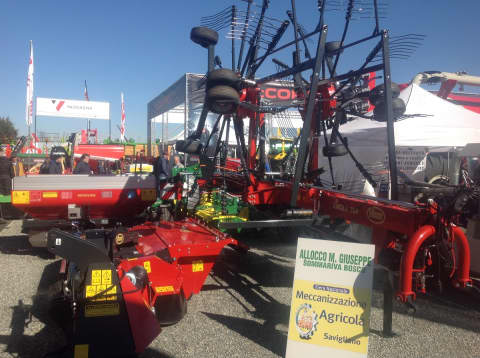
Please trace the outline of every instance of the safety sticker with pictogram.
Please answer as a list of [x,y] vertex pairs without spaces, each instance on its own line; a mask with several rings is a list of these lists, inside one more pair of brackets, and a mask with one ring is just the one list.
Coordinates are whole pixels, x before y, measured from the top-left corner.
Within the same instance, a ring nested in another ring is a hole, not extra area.
[[112,270],[92,270],[91,279],[91,285],[85,285],[85,298],[89,301],[117,301],[117,295],[116,285],[112,285]]

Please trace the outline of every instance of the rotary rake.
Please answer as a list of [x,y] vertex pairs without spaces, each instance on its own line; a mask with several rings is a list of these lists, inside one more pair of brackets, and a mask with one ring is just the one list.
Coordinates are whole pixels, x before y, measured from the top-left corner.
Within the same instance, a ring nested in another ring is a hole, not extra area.
[[[430,201],[415,204],[398,201],[397,174],[395,151],[394,122],[404,118],[405,104],[399,97],[400,89],[391,79],[390,61],[408,59],[425,38],[421,35],[411,34],[391,37],[388,31],[379,29],[380,19],[386,14],[386,3],[379,1],[318,1],[319,24],[310,32],[298,24],[295,0],[291,0],[291,6],[284,21],[275,21],[276,30],[267,34],[263,28],[269,3],[265,0],[254,17],[251,12],[253,1],[247,1],[247,8],[241,21],[234,7],[202,20],[202,25],[218,24],[216,30],[228,29],[227,38],[232,40],[232,54],[236,54],[234,40],[248,46],[247,55],[232,61],[232,69],[215,68],[214,53],[219,33],[204,26],[191,29],[191,40],[208,49],[208,67],[203,117],[210,111],[219,115],[218,121],[233,122],[241,161],[238,173],[226,175],[221,167],[215,172],[215,157],[208,156],[198,138],[203,123],[201,118],[197,130],[185,140],[177,143],[177,151],[199,154],[204,166],[213,168],[199,181],[235,194],[269,219],[219,224],[223,229],[313,225],[320,215],[327,215],[372,227],[377,262],[383,262],[400,275],[397,298],[410,304],[418,292],[426,292],[430,282],[436,287],[446,281],[459,288],[472,285],[469,275],[470,253],[468,242],[456,219],[464,211],[463,199],[474,200],[474,195],[466,194],[471,190],[463,185],[448,188],[416,182],[409,183],[425,192]],[[340,191],[334,180],[332,157],[348,155],[373,188],[379,186],[373,175],[358,161],[348,145],[348,139],[340,133],[342,125],[358,116],[387,123],[388,159],[392,200],[351,194]],[[285,156],[285,161],[295,154],[294,167],[291,172],[275,173],[267,170],[265,115],[286,113],[293,108],[297,109],[304,121],[300,133]],[[281,104],[268,102],[262,94],[261,86],[267,83],[273,86],[286,86],[294,90],[296,96]],[[345,14],[343,30],[339,41],[327,41],[328,28],[325,18],[343,8]],[[372,19],[372,30],[363,37],[351,40],[350,30],[356,19]],[[353,48],[365,48],[369,43],[371,47],[359,59],[360,64],[352,69],[340,72],[346,66],[342,61]],[[322,185],[324,169],[318,166],[321,155],[328,159],[331,181],[328,187]],[[278,68],[277,72],[261,77],[256,74],[269,57]],[[288,49],[292,49],[290,65],[272,56]],[[293,40],[284,40],[287,28],[292,28]],[[248,140],[244,136],[244,127],[248,122]],[[375,81],[383,77],[383,83],[375,86]],[[310,50],[309,44],[313,39],[316,46]]]

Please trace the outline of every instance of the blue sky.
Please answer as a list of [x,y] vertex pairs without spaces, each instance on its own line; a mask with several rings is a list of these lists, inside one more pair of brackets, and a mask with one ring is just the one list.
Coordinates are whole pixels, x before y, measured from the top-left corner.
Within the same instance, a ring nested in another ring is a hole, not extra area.
[[[77,99],[83,99],[84,80],[87,80],[90,99],[111,102],[112,137],[120,136],[116,127],[120,122],[120,92],[124,91],[127,121],[127,136],[145,140],[147,103],[186,72],[204,73],[206,69],[206,51],[189,40],[190,29],[199,24],[201,16],[211,15],[234,3],[243,9],[246,4],[238,0],[116,1],[25,1],[3,0],[0,4],[0,21],[3,25],[0,38],[0,116],[9,116],[22,134],[27,132],[25,121],[25,89],[29,51],[29,40],[33,40],[35,68],[35,96]],[[392,35],[415,33],[427,35],[422,47],[407,61],[392,60],[393,79],[397,82],[408,82],[416,73],[426,70],[461,71],[480,76],[480,47],[476,40],[479,28],[480,0],[453,1],[449,0],[390,0],[387,17],[381,21],[381,28],[390,29]],[[86,120],[38,117],[37,127],[39,131],[62,133],[85,128]],[[317,0],[297,0],[298,20],[309,31],[318,23]],[[328,41],[338,40],[343,26],[343,15],[329,11],[326,19],[329,29]],[[272,0],[267,15],[284,20],[291,0]],[[347,39],[354,40],[372,31],[372,21],[363,19],[355,22]],[[224,38],[222,32],[217,51],[226,66],[230,61],[230,42]],[[367,55],[359,50],[341,59],[340,70],[347,70],[359,63],[356,54]],[[97,120],[92,123],[104,136],[108,134],[108,122]],[[269,74],[275,69],[267,62],[259,74]],[[292,55],[285,53],[278,56],[288,62]],[[286,38],[292,38],[291,27],[287,32]],[[313,51],[314,41],[309,44]]]

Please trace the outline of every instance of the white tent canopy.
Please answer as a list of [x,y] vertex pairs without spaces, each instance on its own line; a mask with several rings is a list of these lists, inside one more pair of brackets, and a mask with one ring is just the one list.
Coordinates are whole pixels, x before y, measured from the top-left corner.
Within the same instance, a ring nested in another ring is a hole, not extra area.
[[[425,167],[425,156],[427,152],[435,151],[441,148],[449,148],[462,147],[469,143],[480,142],[480,115],[466,109],[461,106],[453,104],[423,89],[417,85],[412,84],[401,92],[400,96],[406,104],[406,114],[411,117],[395,122],[395,140],[397,155],[397,165],[402,171],[419,179],[423,179],[421,174]],[[340,126],[340,133],[348,139],[349,147],[362,165],[374,176],[384,175],[388,167],[386,155],[387,151],[387,140],[386,123],[364,118],[359,118]],[[336,184],[342,183],[344,190],[354,192],[363,192],[364,179],[349,156],[333,158],[334,177]],[[328,160],[322,157],[320,165],[328,169]]]
[[[413,116],[395,123],[395,142],[397,146],[425,146],[432,147],[441,146],[462,147],[467,143],[475,142],[480,140],[480,115],[445,100],[423,89],[417,85],[412,84],[401,92],[400,96],[406,104],[406,115]],[[350,146],[358,146],[387,145],[386,134],[386,123],[362,118],[343,124],[340,129],[341,133],[348,137]]]

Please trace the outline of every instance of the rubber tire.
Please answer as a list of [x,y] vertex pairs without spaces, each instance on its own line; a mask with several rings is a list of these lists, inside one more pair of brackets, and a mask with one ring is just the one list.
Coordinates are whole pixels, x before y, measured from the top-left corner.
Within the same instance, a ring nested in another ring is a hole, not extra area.
[[[384,84],[382,83],[371,90],[369,96],[369,101],[375,106],[383,101],[384,101],[385,96],[384,91]],[[400,93],[400,89],[399,85],[393,82],[391,82],[391,84],[392,98],[396,98],[398,97]]]
[[235,112],[238,106],[240,99],[238,91],[231,87],[227,86],[220,85],[212,88],[207,91],[206,98],[206,102],[211,112],[219,114],[231,114]]
[[209,28],[205,27],[194,27],[191,31],[190,36],[191,40],[195,43],[196,43],[205,48],[207,48],[211,45],[216,45],[218,41],[218,33],[215,31]]
[[162,295],[158,297],[155,302],[155,307],[156,313],[155,313],[157,320],[162,327],[170,326],[177,323],[184,317],[187,312],[187,303],[183,293],[178,294],[170,295]]
[[343,144],[332,144],[327,147],[328,146],[324,146],[322,149],[323,156],[328,157],[336,157],[343,156],[348,154],[348,152],[346,148]]
[[[330,41],[332,42],[327,42],[325,45],[325,49],[327,56],[331,56],[334,55],[330,53],[337,51],[340,47],[341,42],[339,41]],[[343,52],[343,50],[339,52]]]
[[178,140],[175,145],[175,148],[177,152],[187,153],[188,154],[199,154],[203,146],[201,142],[198,140],[191,141],[189,140]]
[[[406,110],[406,106],[402,99],[398,98],[393,98],[392,103],[393,115],[394,119],[404,114]],[[382,122],[386,122],[385,109],[385,101],[378,103],[374,109],[374,119],[377,121]]]
[[206,86],[207,90],[214,87],[219,85],[223,85],[235,88],[237,88],[240,79],[234,71],[224,68],[220,68],[222,69],[217,69],[210,72],[207,76],[207,81]]

